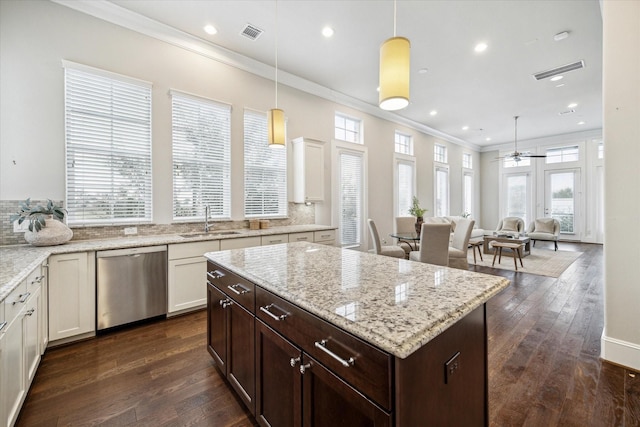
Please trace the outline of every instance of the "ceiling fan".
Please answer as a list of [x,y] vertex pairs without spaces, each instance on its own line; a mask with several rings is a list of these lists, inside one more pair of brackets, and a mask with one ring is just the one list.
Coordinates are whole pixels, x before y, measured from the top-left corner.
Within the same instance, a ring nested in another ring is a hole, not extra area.
[[515,122],[515,132],[514,143],[515,147],[513,152],[506,155],[502,157],[498,157],[496,160],[504,159],[508,159],[512,160],[517,163],[519,162],[524,158],[545,158],[547,155],[534,155],[527,151],[519,152],[517,146],[517,121],[520,116],[514,116]]

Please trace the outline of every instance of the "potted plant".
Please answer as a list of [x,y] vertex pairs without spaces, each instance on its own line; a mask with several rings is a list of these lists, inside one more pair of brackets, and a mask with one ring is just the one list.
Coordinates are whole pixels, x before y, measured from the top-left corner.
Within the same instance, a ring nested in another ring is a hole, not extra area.
[[28,229],[25,233],[25,240],[35,246],[45,246],[65,243],[71,239],[73,232],[62,222],[66,214],[66,210],[52,202],[49,198],[46,207],[39,205],[32,207],[30,197],[20,204],[20,210],[15,214],[10,216],[10,222],[18,221],[19,225],[26,221],[29,223]]
[[423,215],[427,210],[420,207],[418,198],[414,195],[412,199],[412,204],[408,210],[409,214],[416,217],[416,221],[415,228],[417,233],[420,234],[421,228],[423,221]]

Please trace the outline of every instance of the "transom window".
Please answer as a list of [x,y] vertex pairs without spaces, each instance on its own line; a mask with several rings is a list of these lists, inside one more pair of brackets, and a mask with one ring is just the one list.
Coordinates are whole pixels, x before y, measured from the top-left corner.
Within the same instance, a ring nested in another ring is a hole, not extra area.
[[413,140],[411,136],[395,131],[395,152],[400,154],[413,155]]
[[441,163],[447,163],[447,147],[443,145],[438,144],[434,144],[434,161]]
[[532,165],[531,164],[531,159],[528,157],[521,157],[519,161],[517,161],[510,157],[505,157],[504,160],[503,167],[506,168],[523,167]]
[[603,142],[599,142],[597,148],[597,158],[599,159],[603,159],[604,155],[604,149]]
[[151,83],[64,61],[65,77],[66,206],[69,224],[99,224],[152,222],[151,109]]
[[463,158],[462,160],[463,168],[472,169],[472,155],[469,153],[463,153]]
[[360,120],[336,113],[335,118],[335,139],[349,142],[362,144],[363,142],[361,136],[361,122]]
[[556,163],[573,162],[579,160],[579,148],[576,144],[575,146],[570,146],[551,149],[546,149],[546,163],[549,164]]
[[267,125],[267,114],[248,110],[244,111],[244,151],[245,201],[244,212],[246,218],[259,217],[286,217],[287,210],[286,149],[282,147],[272,147],[268,146]]
[[230,129],[231,107],[232,106],[172,91],[173,191],[173,218],[180,220],[203,218],[206,206],[210,206],[210,218],[225,219],[230,217],[230,180],[231,161],[230,148],[231,144]]

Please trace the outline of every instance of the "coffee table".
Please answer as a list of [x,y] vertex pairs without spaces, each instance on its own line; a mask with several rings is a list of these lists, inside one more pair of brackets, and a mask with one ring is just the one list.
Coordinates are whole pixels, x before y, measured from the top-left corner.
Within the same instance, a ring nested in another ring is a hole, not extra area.
[[493,254],[496,250],[491,246],[490,242],[514,243],[518,243],[524,246],[521,252],[521,256],[524,257],[530,255],[530,238],[525,236],[526,237],[509,237],[505,236],[485,235],[483,245],[483,254]]

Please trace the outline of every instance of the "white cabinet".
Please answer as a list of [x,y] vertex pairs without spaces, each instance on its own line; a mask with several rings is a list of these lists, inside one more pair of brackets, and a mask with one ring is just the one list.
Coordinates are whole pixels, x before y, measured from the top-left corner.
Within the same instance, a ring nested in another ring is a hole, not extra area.
[[168,316],[191,310],[205,307],[207,299],[206,287],[202,280],[206,275],[206,259],[203,257],[204,253],[220,250],[220,240],[186,243],[168,245]]
[[41,265],[39,283],[40,281],[40,306],[39,310],[40,314],[39,319],[39,338],[40,354],[43,355],[48,344],[49,339],[48,320],[48,260]]
[[257,246],[261,246],[261,236],[253,236],[252,237],[248,237],[225,239],[220,241],[220,250],[238,249],[252,247]]
[[314,240],[314,233],[312,232],[301,232],[297,233],[293,233],[289,234],[289,242],[313,242]]
[[261,236],[261,246],[279,244],[284,243],[288,243],[289,241],[289,235],[287,234],[275,234],[271,235],[267,235]]
[[95,252],[82,252],[68,254],[52,255],[49,259],[48,280],[49,302],[49,338],[50,342],[58,340],[70,341],[88,336],[95,335],[95,312],[96,308],[95,285]]
[[324,142],[303,138],[297,138],[292,141],[293,173],[293,203],[320,202],[324,201]]
[[314,242],[327,245],[335,245],[335,236],[336,232],[335,228],[330,230],[316,231],[314,233]]

